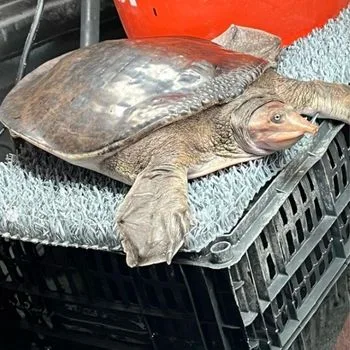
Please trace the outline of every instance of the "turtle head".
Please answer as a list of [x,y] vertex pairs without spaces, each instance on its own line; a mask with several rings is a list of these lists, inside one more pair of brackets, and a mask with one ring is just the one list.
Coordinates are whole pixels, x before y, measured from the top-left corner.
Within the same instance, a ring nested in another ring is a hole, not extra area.
[[318,130],[318,126],[310,122],[298,113],[290,106],[278,101],[271,101],[261,106],[254,111],[249,119],[248,126],[248,133],[250,137],[250,141],[257,152],[266,153],[270,153],[288,148],[292,146],[306,134],[315,134]]

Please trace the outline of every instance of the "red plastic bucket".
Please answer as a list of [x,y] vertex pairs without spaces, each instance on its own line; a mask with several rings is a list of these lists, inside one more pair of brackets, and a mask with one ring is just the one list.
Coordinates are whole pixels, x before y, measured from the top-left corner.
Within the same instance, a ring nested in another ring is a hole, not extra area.
[[128,37],[135,38],[150,36],[181,35],[193,36],[211,39],[221,33],[232,23],[239,25],[262,29],[280,36],[284,44],[288,44],[298,38],[307,34],[314,28],[322,26],[331,18],[335,16],[350,3],[350,0],[191,0],[114,0],[114,2]]

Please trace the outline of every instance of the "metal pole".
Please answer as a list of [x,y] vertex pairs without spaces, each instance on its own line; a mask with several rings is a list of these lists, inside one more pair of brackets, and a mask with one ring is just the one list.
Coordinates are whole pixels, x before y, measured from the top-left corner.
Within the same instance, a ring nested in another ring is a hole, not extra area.
[[39,27],[41,17],[43,12],[44,6],[44,0],[38,0],[35,12],[33,21],[28,34],[21,57],[19,66],[15,83],[17,84],[23,77],[24,76],[27,64],[27,60],[29,55],[30,50],[35,39],[35,37]]
[[85,47],[95,43],[99,42],[100,22],[100,0],[81,0],[81,14],[80,37],[80,47]]

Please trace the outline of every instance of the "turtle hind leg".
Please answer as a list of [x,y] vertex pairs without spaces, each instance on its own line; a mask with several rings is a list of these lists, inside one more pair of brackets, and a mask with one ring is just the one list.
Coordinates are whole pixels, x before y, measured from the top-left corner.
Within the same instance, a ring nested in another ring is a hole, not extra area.
[[276,61],[282,48],[281,39],[277,36],[262,30],[235,25],[232,25],[221,34],[212,40],[214,42],[222,46],[227,49],[244,53],[259,57],[267,60],[274,65],[276,65]]
[[127,264],[131,267],[147,265],[164,262],[170,263],[173,257],[183,244],[185,236],[190,230],[190,213],[188,201],[187,174],[187,167],[171,164],[149,164],[137,177],[120,208],[117,215],[117,224],[121,237],[122,245],[126,255]]
[[284,102],[290,104],[300,112],[298,113],[313,115],[317,113],[321,113],[320,117],[337,120],[350,125],[350,86],[343,84],[326,82],[317,80],[311,81],[301,81],[284,77],[271,69],[266,72],[256,83],[260,86],[269,87],[274,89],[277,94],[282,98]]

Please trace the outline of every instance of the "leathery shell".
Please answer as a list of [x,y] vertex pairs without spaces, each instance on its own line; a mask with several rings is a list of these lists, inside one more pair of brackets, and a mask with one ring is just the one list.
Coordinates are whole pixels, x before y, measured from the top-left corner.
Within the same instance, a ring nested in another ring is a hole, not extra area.
[[269,65],[266,60],[227,50],[209,41],[186,37],[160,37],[135,40],[126,39],[102,42],[89,47],[76,50],[47,62],[26,76],[8,95],[0,108],[0,120],[11,130],[40,147],[75,159],[86,158],[122,148],[146,135],[154,130],[195,114],[214,105],[228,102],[243,92],[246,87],[259,77]]

